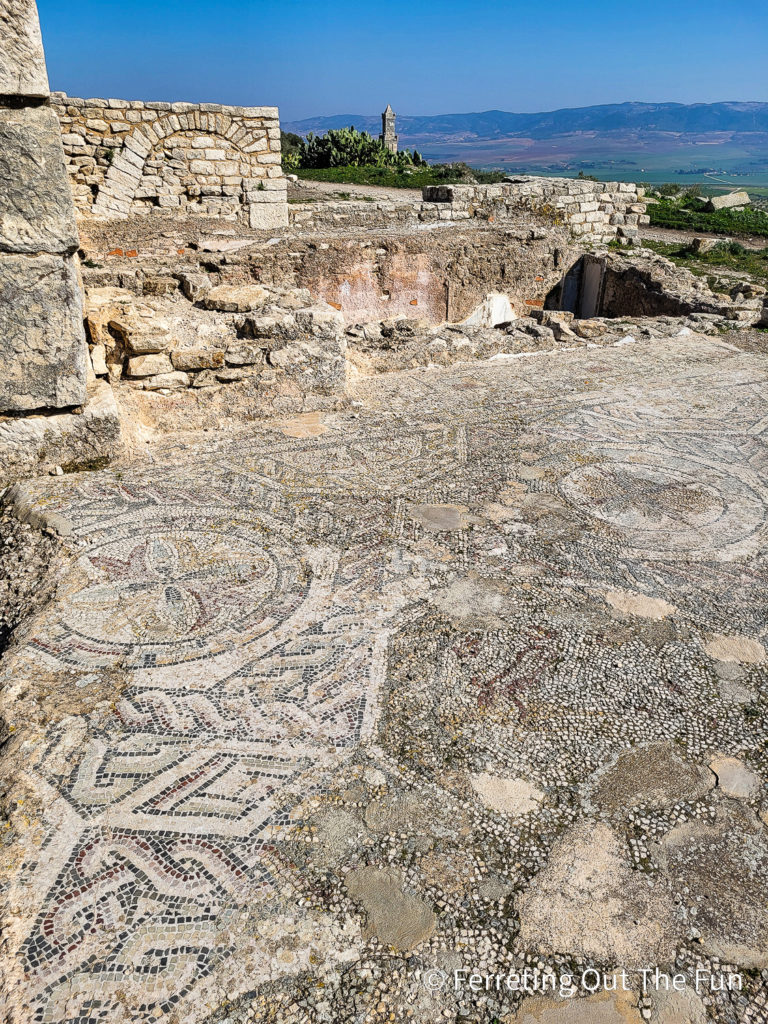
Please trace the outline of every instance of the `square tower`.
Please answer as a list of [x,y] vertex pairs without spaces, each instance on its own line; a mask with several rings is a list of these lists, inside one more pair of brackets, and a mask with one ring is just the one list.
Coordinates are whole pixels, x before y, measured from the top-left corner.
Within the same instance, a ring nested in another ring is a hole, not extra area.
[[398,153],[398,138],[395,125],[396,119],[396,115],[389,103],[382,115],[382,133],[379,137],[384,144],[388,151],[394,154]]

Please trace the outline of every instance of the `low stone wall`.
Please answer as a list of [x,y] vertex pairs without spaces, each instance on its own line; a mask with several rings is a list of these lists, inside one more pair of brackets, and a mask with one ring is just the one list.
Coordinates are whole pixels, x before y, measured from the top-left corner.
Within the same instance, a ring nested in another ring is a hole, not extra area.
[[356,228],[371,229],[414,225],[422,219],[436,220],[434,216],[421,218],[423,203],[419,201],[396,202],[383,200],[377,201],[336,200],[332,201],[291,203],[288,209],[290,227],[299,232],[318,232],[330,229]]
[[615,238],[631,241],[638,236],[638,226],[649,222],[642,199],[645,191],[634,184],[616,182],[606,183],[561,178],[522,177],[492,185],[458,185],[428,186],[423,189],[423,213],[435,206],[441,219],[463,219],[477,216],[500,222],[518,216],[524,209],[537,214],[552,223],[566,225],[574,236],[586,236],[585,240],[608,242]]
[[567,227],[572,236],[585,236],[585,240],[608,242],[615,238],[630,242],[639,235],[638,226],[649,222],[642,199],[643,190],[630,183],[603,183],[559,178],[525,177],[494,185],[459,185],[427,186],[422,191],[422,200],[336,201],[317,203],[292,203],[289,208],[289,224],[297,231],[318,231],[327,229],[397,227],[468,221],[477,218],[493,223],[521,222],[528,214],[536,223]]
[[218,105],[73,98],[63,93],[53,93],[51,102],[60,123],[74,201],[80,211],[108,218],[119,218],[134,214],[169,213],[215,216],[230,220],[246,216],[251,227],[269,229],[287,226],[286,181],[282,173],[279,117],[277,107],[239,107]]

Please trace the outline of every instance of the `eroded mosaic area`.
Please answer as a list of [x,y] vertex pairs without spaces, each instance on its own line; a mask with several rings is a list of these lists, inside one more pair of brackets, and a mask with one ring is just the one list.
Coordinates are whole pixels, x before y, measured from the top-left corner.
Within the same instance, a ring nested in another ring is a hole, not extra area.
[[[16,1022],[281,1022],[589,1020],[766,1020],[768,839],[766,688],[767,374],[764,357],[691,335],[677,339],[388,375],[359,383],[356,412],[309,417],[306,431],[272,422],[230,439],[174,438],[124,467],[37,482],[35,506],[63,516],[73,528],[57,596],[3,662],[7,720],[27,736],[15,752],[7,853],[10,1019]],[[743,972],[742,990],[687,992],[685,1007],[639,991],[577,998],[569,1010],[519,991],[456,989],[424,982],[462,969],[575,971],[584,964],[635,971],[662,964],[690,974],[700,965]]]

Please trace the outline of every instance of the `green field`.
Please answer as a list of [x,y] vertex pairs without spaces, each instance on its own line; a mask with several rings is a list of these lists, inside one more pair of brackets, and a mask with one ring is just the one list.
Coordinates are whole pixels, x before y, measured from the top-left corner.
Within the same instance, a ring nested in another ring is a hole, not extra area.
[[473,166],[516,173],[572,177],[581,171],[607,181],[643,181],[655,184],[673,181],[682,185],[707,184],[728,190],[768,188],[768,140],[764,134],[747,141],[734,139],[714,134],[697,139],[664,133],[647,133],[640,137],[599,137],[584,133],[544,140],[524,140],[514,139],[437,144],[419,139],[419,149],[428,160],[447,162],[462,160]]

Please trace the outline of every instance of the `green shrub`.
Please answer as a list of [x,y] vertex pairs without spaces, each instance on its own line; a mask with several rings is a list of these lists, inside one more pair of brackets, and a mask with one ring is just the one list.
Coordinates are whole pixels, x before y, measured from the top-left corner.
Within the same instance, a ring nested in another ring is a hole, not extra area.
[[494,183],[504,180],[505,175],[501,172],[490,172],[474,171],[464,163],[424,165],[417,167],[346,166],[320,169],[300,168],[294,171],[300,179],[332,182],[340,184],[362,184],[375,185],[383,187],[420,189],[428,185],[455,184],[480,182],[485,184]]
[[281,131],[281,147],[282,163],[284,168],[289,171],[293,171],[299,166],[300,154],[303,143],[303,139],[298,134],[294,133]]
[[712,273],[720,268],[731,270],[764,284],[768,281],[768,248],[756,250],[747,248],[737,242],[720,242],[705,252],[695,252],[686,242],[664,242],[647,239],[643,243],[644,247],[649,248],[706,279],[711,291],[722,291],[731,286]]
[[302,169],[328,169],[338,167],[393,167],[401,169],[421,166],[426,163],[417,151],[406,151],[390,152],[381,140],[351,127],[331,130],[319,137],[310,132],[305,140],[301,139],[295,152],[295,167]]
[[647,209],[651,225],[677,229],[725,234],[734,234],[768,236],[768,214],[755,209],[720,210],[709,213],[702,209],[702,204],[691,196],[684,196],[681,202],[675,202],[668,199],[649,204]]

